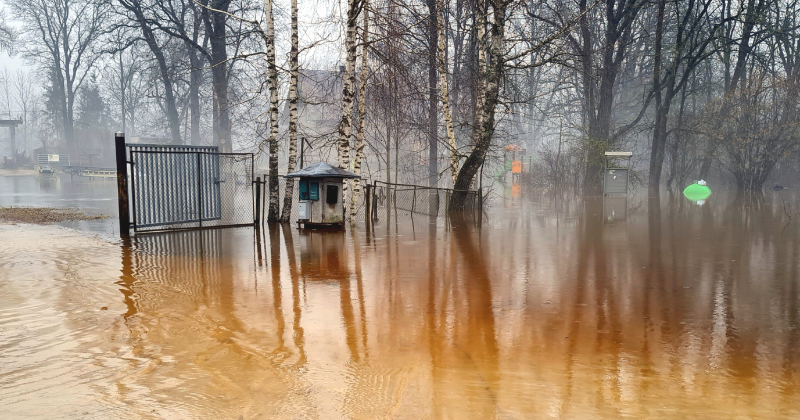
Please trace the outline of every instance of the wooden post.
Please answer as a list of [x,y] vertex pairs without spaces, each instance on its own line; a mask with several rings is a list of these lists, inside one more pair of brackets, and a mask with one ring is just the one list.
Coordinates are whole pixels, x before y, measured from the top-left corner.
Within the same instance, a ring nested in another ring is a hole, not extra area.
[[254,224],[256,228],[260,227],[261,202],[261,177],[257,177],[255,181],[255,202],[256,208],[255,206]]

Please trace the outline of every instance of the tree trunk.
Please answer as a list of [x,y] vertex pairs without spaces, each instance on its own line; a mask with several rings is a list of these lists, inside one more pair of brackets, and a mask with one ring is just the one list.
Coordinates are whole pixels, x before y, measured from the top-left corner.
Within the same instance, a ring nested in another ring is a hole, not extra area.
[[202,75],[201,62],[194,47],[187,44],[187,51],[189,55],[191,69],[190,70],[189,100],[190,104],[190,143],[195,146],[200,145],[200,102],[199,93]]
[[[756,22],[762,19],[761,13],[764,8],[766,0],[748,0],[744,18],[744,24],[741,30],[741,39],[737,56],[737,61],[734,68],[732,77],[726,87],[725,96],[733,94],[736,90],[739,84],[745,76],[746,65],[747,61],[753,50],[753,45],[749,45]],[[710,171],[717,148],[717,144],[711,141],[707,145],[702,162],[699,177],[701,179],[705,179]],[[727,41],[733,43],[733,39]],[[727,72],[731,71],[726,67]]]
[[[295,172],[297,154],[297,122],[298,82],[299,65],[298,60],[299,49],[298,26],[298,11],[297,0],[291,0],[291,34],[290,67],[289,108],[289,125],[288,129],[289,139],[289,149],[287,173]],[[283,207],[282,211],[281,222],[286,223],[290,222],[293,201],[294,179],[286,179]]]
[[278,168],[278,84],[275,50],[275,30],[272,0],[264,0],[264,7],[266,18],[266,52],[268,72],[268,77],[270,97],[270,106],[269,119],[270,133],[268,142],[269,146],[269,182],[268,180],[269,191],[268,222],[273,223],[279,221],[279,191]]
[[428,22],[428,115],[428,120],[429,170],[428,183],[430,187],[436,187],[438,184],[438,107],[437,88],[437,72],[438,32],[444,32],[438,30],[438,18],[437,7],[438,0],[427,0],[429,11]]
[[653,71],[653,88],[655,91],[655,103],[656,113],[651,146],[651,150],[649,170],[649,187],[652,193],[658,194],[660,180],[661,168],[663,163],[664,151],[666,139],[667,117],[665,109],[668,109],[668,105],[663,104],[662,97],[661,75],[660,75],[662,59],[663,28],[666,0],[659,0],[658,4],[655,37],[655,45]]
[[[365,128],[365,121],[366,111],[365,107],[366,93],[366,80],[368,75],[367,66],[368,62],[369,28],[369,20],[367,5],[367,0],[364,3],[363,31],[361,52],[362,56],[361,71],[358,102],[358,114],[359,118],[356,136],[356,153],[353,168],[353,172],[359,176],[361,173],[361,168],[364,152]],[[354,183],[350,206],[350,215],[351,221],[355,219],[357,212],[357,203],[361,185],[360,181],[356,180]]]
[[441,98],[447,137],[450,154],[450,168],[453,185],[455,185],[457,176],[459,159],[453,124],[449,98],[449,90],[447,78],[446,43],[446,35],[444,15],[445,4],[444,0],[437,0],[438,4],[437,9],[437,21],[439,29],[438,34],[438,46],[437,50],[440,91]]
[[504,34],[505,16],[507,4],[504,0],[492,0],[494,21],[491,26],[491,41],[489,47],[488,61],[490,65],[486,67],[485,76],[483,99],[480,111],[480,125],[474,128],[473,137],[476,141],[470,154],[459,171],[454,188],[454,192],[450,200],[449,211],[455,213],[463,212],[466,208],[468,192],[473,180],[484,160],[493,136],[495,121],[495,109],[498,103],[500,82],[504,61]]
[[[206,20],[207,29],[210,34],[212,77],[212,93],[215,100],[213,108],[215,125],[214,139],[219,148],[220,152],[228,153],[233,151],[230,137],[231,129],[228,94],[229,83],[228,76],[228,63],[226,31],[227,15],[219,12],[211,12],[204,8],[204,13],[210,14]],[[230,0],[215,0],[211,2],[211,8],[227,12],[230,4]]]
[[[345,40],[346,56],[345,70],[343,76],[342,104],[341,109],[341,117],[338,129],[338,166],[342,169],[349,170],[351,149],[350,138],[352,134],[352,117],[354,96],[355,74],[355,64],[357,52],[356,39],[357,19],[359,15],[363,4],[361,0],[348,0],[348,7],[346,27],[346,36]],[[349,198],[349,181],[345,181],[343,187],[342,195],[345,206]]]
[[148,25],[145,16],[138,11],[137,18],[142,29],[145,40],[149,48],[156,58],[160,75],[164,85],[165,99],[165,106],[167,115],[167,119],[173,143],[176,144],[182,144],[180,129],[180,120],[175,100],[171,75],[166,60],[165,56],[161,48],[157,43],[155,35]]

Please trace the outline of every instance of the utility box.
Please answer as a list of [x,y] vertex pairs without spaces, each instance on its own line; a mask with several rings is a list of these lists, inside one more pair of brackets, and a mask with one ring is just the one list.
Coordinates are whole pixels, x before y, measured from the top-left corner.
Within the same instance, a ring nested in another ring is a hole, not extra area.
[[610,152],[605,152],[604,176],[603,185],[603,191],[604,195],[626,196],[628,191],[630,166],[630,161],[632,156],[631,152]]
[[300,201],[298,204],[298,221],[305,221],[310,220],[310,215],[311,201]]
[[299,198],[298,207],[298,226],[302,228],[333,228],[340,229],[344,227],[345,213],[343,193],[344,181],[349,178],[360,178],[360,176],[345,170],[334,167],[324,162],[321,162],[286,175],[287,178],[299,178],[298,191]]

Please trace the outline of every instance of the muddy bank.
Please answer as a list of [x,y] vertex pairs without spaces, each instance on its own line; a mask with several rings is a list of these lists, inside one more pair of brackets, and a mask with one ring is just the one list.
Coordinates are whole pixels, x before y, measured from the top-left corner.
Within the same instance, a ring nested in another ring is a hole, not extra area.
[[91,215],[76,209],[71,209],[40,207],[0,207],[0,222],[13,223],[23,223],[44,225],[70,221],[78,221],[101,220],[110,217],[106,215]]

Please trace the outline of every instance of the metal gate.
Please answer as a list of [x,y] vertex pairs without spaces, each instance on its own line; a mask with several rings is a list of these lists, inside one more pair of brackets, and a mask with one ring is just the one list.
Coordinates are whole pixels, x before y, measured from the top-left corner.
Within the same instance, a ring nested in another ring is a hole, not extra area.
[[253,172],[253,155],[241,153],[219,153],[217,147],[197,146],[176,146],[127,144],[131,162],[130,185],[130,196],[132,223],[135,232],[199,228],[248,226],[254,224],[252,176]]

